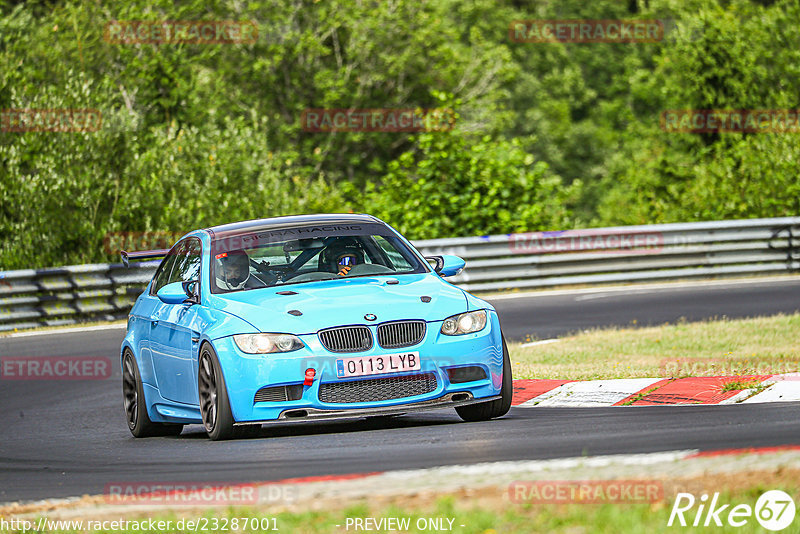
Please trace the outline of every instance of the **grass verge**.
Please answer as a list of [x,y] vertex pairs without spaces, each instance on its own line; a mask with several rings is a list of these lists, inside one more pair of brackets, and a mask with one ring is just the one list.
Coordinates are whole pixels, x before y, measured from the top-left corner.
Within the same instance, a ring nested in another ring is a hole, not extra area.
[[[168,513],[155,516],[128,516],[113,530],[109,519],[82,519],[82,528],[91,527],[92,532],[123,532],[134,533],[158,531],[166,534],[195,531],[216,532],[278,532],[301,533],[390,532],[452,532],[458,534],[539,533],[606,533],[729,532],[744,533],[765,532],[754,516],[745,517],[746,525],[739,527],[727,525],[728,514],[735,505],[746,505],[755,510],[758,499],[766,491],[776,489],[784,491],[797,502],[800,491],[797,470],[780,470],[769,472],[750,472],[722,478],[682,479],[664,482],[666,497],[656,501],[637,504],[609,503],[595,504],[514,502],[502,488],[469,496],[463,493],[432,496],[398,503],[380,504],[361,502],[330,509],[274,513],[254,507],[209,511],[201,515]],[[692,527],[702,495],[707,493],[710,499],[718,491],[718,507],[729,504],[719,516],[723,526],[702,526],[706,516],[703,512],[699,527]],[[695,505],[683,514],[688,526],[684,527],[675,520],[673,526],[667,526],[679,491],[690,493],[696,498]],[[46,532],[77,532],[75,528],[58,529],[54,522]],[[793,532],[800,520],[800,515],[785,532]],[[0,532],[22,532],[0,526]]]
[[800,331],[800,314],[795,314],[735,320],[725,319],[693,323],[684,322],[656,327],[597,329],[562,338],[559,342],[525,347],[520,343],[509,344],[515,379],[526,378],[581,380],[626,378],[777,374],[800,371],[800,352],[797,347],[797,336]]

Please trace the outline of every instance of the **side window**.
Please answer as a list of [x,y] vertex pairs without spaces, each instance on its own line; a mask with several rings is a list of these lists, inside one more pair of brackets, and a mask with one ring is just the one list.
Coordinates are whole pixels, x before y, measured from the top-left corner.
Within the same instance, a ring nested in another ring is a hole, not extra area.
[[195,238],[189,238],[183,242],[183,246],[179,252],[175,266],[169,278],[169,283],[186,281],[199,279],[201,260],[201,244],[199,240]]
[[151,289],[151,295],[155,295],[161,288],[169,282],[170,276],[177,259],[183,246],[183,243],[179,243],[172,248],[162,262],[157,271]]
[[413,270],[413,266],[411,264],[401,253],[397,248],[393,245],[383,236],[375,236],[375,240],[387,256],[393,265],[391,267],[398,271]]

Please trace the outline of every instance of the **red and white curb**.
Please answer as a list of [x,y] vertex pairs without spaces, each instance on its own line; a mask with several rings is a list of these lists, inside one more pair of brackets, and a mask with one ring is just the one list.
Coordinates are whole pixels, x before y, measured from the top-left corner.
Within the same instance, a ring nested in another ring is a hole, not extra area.
[[[695,405],[800,401],[800,372],[782,375],[760,375],[674,378],[643,378],[582,381],[522,379],[514,381],[514,394],[512,405],[523,407],[581,407],[663,405]],[[753,386],[746,389],[731,389],[730,383],[743,383]]]

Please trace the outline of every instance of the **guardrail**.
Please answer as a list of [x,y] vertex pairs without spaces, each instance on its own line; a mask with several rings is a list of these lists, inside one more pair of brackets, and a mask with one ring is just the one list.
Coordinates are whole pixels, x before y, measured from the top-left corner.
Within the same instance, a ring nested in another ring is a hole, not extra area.
[[703,222],[621,227],[418,241],[414,243],[424,254],[456,254],[467,260],[467,270],[450,280],[464,289],[472,291],[491,291],[515,288],[537,288],[579,284],[593,284],[794,272],[800,270],[800,217]]
[[[623,227],[426,240],[413,242],[424,255],[455,254],[467,259],[467,268],[459,275],[449,280],[467,290],[479,292],[511,289],[542,288],[558,286],[787,273],[800,271],[800,217],[792,217]],[[99,320],[124,319],[136,297],[152,276],[158,262],[142,262],[126,268],[121,264],[97,264],[45,269],[0,272],[0,331]]]
[[125,318],[133,303],[154,273],[158,263],[150,261],[125,267],[121,264],[92,264],[43,269],[8,271],[0,272],[0,331],[31,328],[44,325],[49,326],[65,325],[92,320],[112,320]]

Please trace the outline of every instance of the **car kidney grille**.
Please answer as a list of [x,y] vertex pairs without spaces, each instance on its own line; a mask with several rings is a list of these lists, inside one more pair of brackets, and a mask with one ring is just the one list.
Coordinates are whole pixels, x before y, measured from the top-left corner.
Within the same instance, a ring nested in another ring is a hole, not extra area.
[[437,389],[437,380],[435,375],[431,373],[383,378],[355,380],[343,382],[326,383],[320,384],[319,397],[320,401],[328,403],[341,403],[374,402],[414,396],[432,392]]
[[345,327],[338,327],[319,331],[318,335],[321,342],[326,349],[332,352],[358,352],[365,351],[372,347],[373,342],[371,333],[368,327],[364,326],[349,326]]
[[377,336],[379,345],[384,348],[397,348],[411,346],[421,342],[425,335],[426,329],[426,325],[425,321],[417,320],[411,321],[399,321],[380,324],[377,328]]

